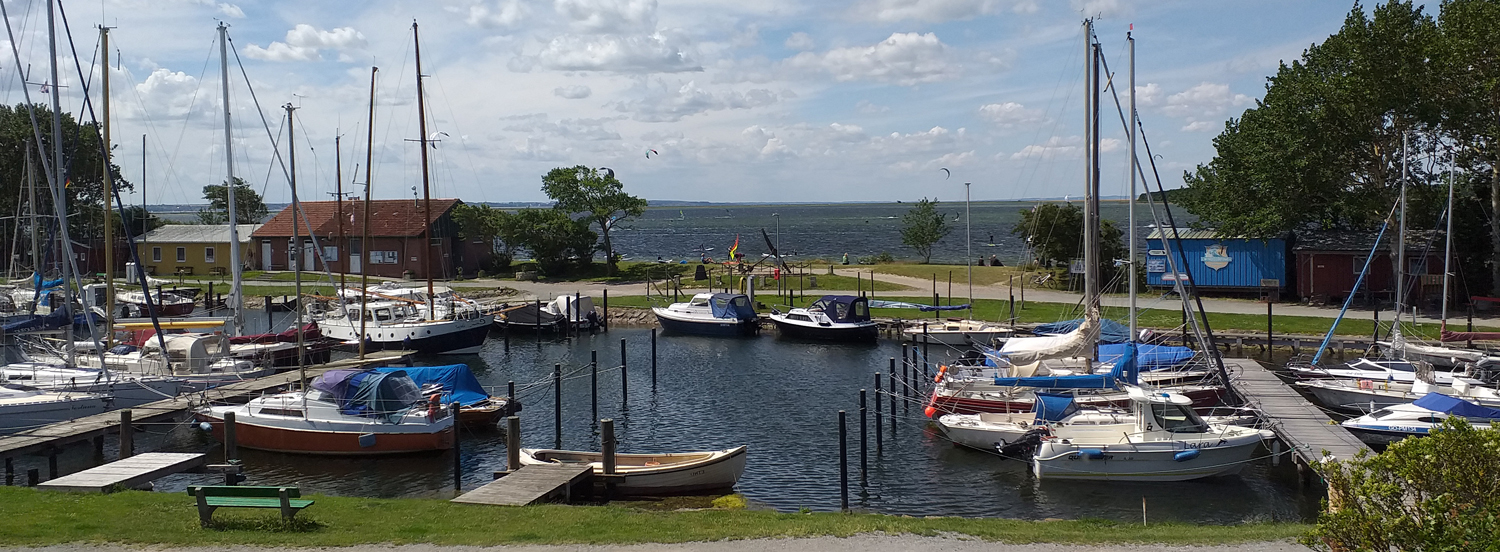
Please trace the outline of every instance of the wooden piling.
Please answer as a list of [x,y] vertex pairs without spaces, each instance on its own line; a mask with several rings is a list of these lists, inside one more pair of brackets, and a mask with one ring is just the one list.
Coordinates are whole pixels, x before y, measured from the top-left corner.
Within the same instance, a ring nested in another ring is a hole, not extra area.
[[604,289],[602,302],[603,308],[603,315],[601,319],[601,329],[606,332],[608,331],[609,323],[609,298],[608,289]]
[[879,396],[882,390],[881,375],[879,371],[874,371],[875,388],[875,394],[873,402],[875,407],[874,422],[877,454],[883,450],[883,434],[881,430],[883,426],[881,401]]
[[450,406],[450,415],[453,416],[454,423],[453,458],[453,479],[454,489],[457,491],[462,489],[461,445],[461,433],[458,422],[458,418],[461,405],[455,401]]
[[123,460],[133,455],[133,437],[132,410],[128,409],[120,410],[119,459]]
[[4,462],[5,472],[5,486],[11,486],[14,484],[14,469],[13,460],[7,457]]
[[621,338],[620,343],[621,389],[621,401],[622,407],[628,405],[628,380],[627,343],[625,338]]
[[506,440],[507,458],[506,469],[513,472],[520,468],[521,429],[519,417],[514,415],[506,417],[507,430],[506,433]]
[[1273,304],[1268,298],[1267,305],[1267,358],[1271,358],[1271,352],[1274,344],[1273,311]]
[[868,462],[868,440],[867,417],[867,395],[865,389],[859,389],[860,436],[860,467],[861,485],[867,484]]
[[848,486],[847,443],[846,414],[845,410],[838,410],[839,451],[841,506],[841,510],[847,512],[849,509]]
[[890,384],[889,401],[889,407],[892,433],[894,433],[896,425],[896,397],[897,389],[896,366],[895,358],[891,357],[889,362],[888,373],[888,380]]
[[224,441],[225,456],[226,460],[233,460],[238,459],[237,448],[236,425],[236,414],[232,411],[227,411],[223,417],[224,425]]
[[609,475],[615,474],[617,470],[617,443],[614,428],[614,420],[610,418],[600,419],[601,431],[601,449],[603,457],[602,464],[604,474]]
[[59,478],[58,455],[58,451],[54,448],[49,451],[48,456],[48,480]]
[[27,472],[27,487],[36,487],[40,482],[40,473],[38,469],[29,469]]
[[597,350],[592,350],[590,366],[591,372],[591,403],[592,407],[591,414],[591,419],[598,419],[598,355]]
[[510,324],[508,320],[504,320],[502,322],[504,353],[510,353],[510,332]]
[[657,385],[657,328],[651,328],[651,357],[651,379],[652,389],[655,390]]
[[553,378],[554,392],[554,410],[555,448],[562,448],[562,403],[561,380],[561,363],[554,364]]

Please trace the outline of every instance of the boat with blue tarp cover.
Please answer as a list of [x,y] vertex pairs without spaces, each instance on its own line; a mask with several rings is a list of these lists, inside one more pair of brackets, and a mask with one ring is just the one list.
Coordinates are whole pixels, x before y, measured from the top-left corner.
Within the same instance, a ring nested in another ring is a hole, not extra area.
[[868,300],[864,297],[843,295],[826,295],[815,301],[808,308],[794,308],[784,314],[774,309],[770,317],[780,333],[787,337],[829,341],[853,341],[874,342],[878,336],[878,325],[871,319]]
[[415,367],[390,367],[374,368],[379,372],[388,373],[403,372],[416,384],[421,395],[432,401],[435,397],[440,404],[449,405],[457,401],[460,405],[458,422],[467,426],[494,426],[500,418],[521,412],[521,404],[508,397],[493,397],[480,383],[466,363],[451,365]]
[[1425,436],[1447,418],[1458,417],[1466,419],[1470,424],[1479,429],[1489,429],[1500,420],[1500,409],[1483,406],[1452,396],[1434,392],[1427,394],[1411,403],[1388,406],[1358,417],[1346,420],[1341,424],[1365,443],[1373,445],[1386,445],[1411,436]]
[[406,453],[449,449],[453,446],[455,417],[441,401],[424,398],[411,377],[403,370],[384,371],[366,370],[330,370],[314,379],[309,389],[262,396],[242,405],[211,405],[194,411],[196,420],[217,439],[224,439],[223,417],[232,411],[235,415],[237,444],[242,447],[280,452],[337,455],[368,455]]
[[755,334],[759,328],[758,316],[746,295],[726,293],[701,293],[693,296],[688,302],[671,304],[666,307],[656,307],[651,309],[665,331],[683,334],[717,336],[743,336]]

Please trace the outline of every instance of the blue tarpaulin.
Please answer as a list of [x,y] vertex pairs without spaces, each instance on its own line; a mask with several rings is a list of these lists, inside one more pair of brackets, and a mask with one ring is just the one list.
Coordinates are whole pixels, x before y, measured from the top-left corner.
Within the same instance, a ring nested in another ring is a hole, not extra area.
[[1134,384],[1137,380],[1136,353],[1134,344],[1127,343],[1123,352],[1109,374],[1094,374],[1084,375],[994,378],[995,385],[1002,386],[1029,387],[1055,389],[1102,389],[1115,387],[1117,382]]
[[454,365],[400,368],[386,367],[375,370],[386,373],[403,372],[412,379],[413,383],[419,388],[434,383],[442,386],[443,393],[439,400],[446,405],[456,401],[465,407],[490,398],[466,364],[456,364]]
[[[1107,319],[1101,319],[1099,343],[1104,344],[1115,344],[1124,343],[1131,340],[1129,328],[1115,321]],[[1034,328],[1033,333],[1037,335],[1052,335],[1068,333],[1075,329],[1082,323],[1083,319],[1070,320],[1040,325]]]
[[1413,405],[1437,412],[1441,412],[1456,416],[1460,416],[1471,419],[1500,420],[1500,409],[1491,408],[1478,405],[1453,397],[1439,393],[1430,393],[1412,402]]
[[745,294],[715,293],[709,301],[712,314],[717,318],[739,320],[753,320],[758,317]]
[[1054,422],[1059,421],[1078,410],[1077,406],[1074,401],[1074,395],[1039,393],[1035,393],[1036,401],[1035,406],[1036,420]]
[[[1195,351],[1186,347],[1145,344],[1136,344],[1137,351],[1136,364],[1140,371],[1152,371],[1173,368],[1190,360],[1196,355]],[[1098,347],[1100,362],[1106,363],[1115,362],[1124,355],[1128,344],[1104,344]]]
[[402,369],[388,372],[379,372],[375,370],[335,370],[324,373],[314,381],[313,388],[333,394],[342,414],[374,418],[383,418],[390,423],[399,423],[410,407],[421,404],[422,400],[415,385]]

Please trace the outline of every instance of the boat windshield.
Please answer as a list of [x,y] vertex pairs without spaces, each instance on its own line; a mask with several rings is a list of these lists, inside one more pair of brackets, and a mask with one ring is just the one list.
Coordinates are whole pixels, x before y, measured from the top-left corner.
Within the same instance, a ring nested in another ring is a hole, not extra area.
[[411,405],[416,405],[425,402],[418,387],[410,377],[394,377],[386,380],[389,386],[389,398],[402,404]]
[[1202,433],[1207,431],[1207,424],[1194,412],[1187,405],[1167,404],[1157,404],[1150,405],[1152,415],[1157,426],[1166,431],[1176,433]]

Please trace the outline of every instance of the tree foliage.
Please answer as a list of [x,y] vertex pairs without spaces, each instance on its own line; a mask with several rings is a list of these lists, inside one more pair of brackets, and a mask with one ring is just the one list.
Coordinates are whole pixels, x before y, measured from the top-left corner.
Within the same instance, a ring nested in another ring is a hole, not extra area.
[[586,219],[599,227],[603,242],[599,249],[605,253],[609,274],[613,275],[617,267],[617,258],[612,247],[610,232],[613,225],[623,220],[643,214],[647,204],[646,200],[625,193],[621,182],[615,178],[613,171],[603,171],[580,166],[555,168],[542,178],[544,192],[555,201],[555,208],[566,213],[583,213]]
[[[269,211],[261,196],[246,184],[242,179],[235,177],[235,217],[238,224],[257,224],[269,217]],[[203,187],[203,198],[209,200],[208,208],[199,210],[197,216],[200,224],[226,224],[228,220],[228,197],[225,183],[209,185]]]
[[946,219],[937,209],[939,202],[935,199],[929,200],[924,197],[902,216],[901,236],[903,244],[916,250],[921,257],[924,264],[930,262],[933,246],[952,231]]
[[131,237],[139,238],[142,234],[161,227],[167,224],[156,215],[148,212],[145,208],[138,206],[127,206],[124,210],[119,212],[116,219],[117,229],[122,229]]
[[1305,544],[1321,550],[1376,551],[1459,551],[1500,549],[1500,429],[1476,429],[1461,417],[1450,417],[1426,438],[1408,438],[1391,445],[1381,454],[1317,465],[1328,486],[1328,496],[1314,532],[1303,539]]
[[[38,215],[50,217],[54,214],[52,196],[48,190],[46,174],[40,161],[44,155],[50,166],[53,145],[51,109],[39,104],[34,107],[43,143],[38,146],[26,104],[12,106],[0,105],[0,212],[15,213],[27,196],[26,164],[28,155],[32,161],[32,176],[35,182]],[[64,112],[61,119],[64,175],[68,183],[63,192],[68,212],[69,229],[73,240],[85,240],[102,236],[104,188],[103,183],[103,163],[97,126],[91,123],[80,124]],[[121,193],[133,189],[132,184],[121,177],[118,165],[110,165],[112,180]],[[7,236],[16,231],[14,223],[5,224]],[[7,240],[3,247],[8,252],[11,245]]]
[[[1010,231],[1025,241],[1039,263],[1044,266],[1083,257],[1084,212],[1080,206],[1072,203],[1042,203],[1033,208],[1020,211],[1021,219]],[[1123,238],[1123,232],[1110,221],[1101,219],[1099,273],[1105,279],[1113,278],[1116,272],[1114,260],[1126,258],[1128,254]]]
[[553,209],[521,209],[511,216],[518,231],[515,237],[516,242],[530,251],[543,272],[549,274],[562,274],[573,263],[586,263],[599,236],[590,229],[589,223],[582,219],[575,220],[564,211]]

